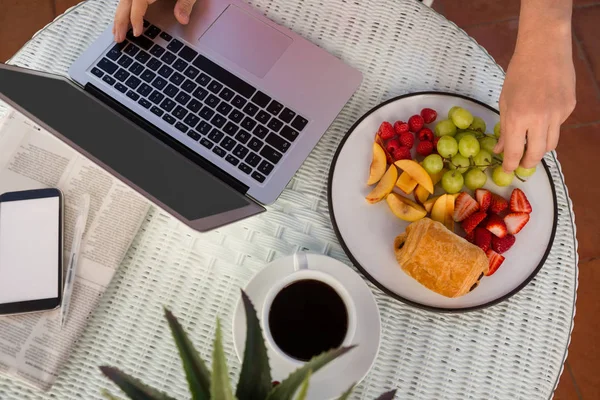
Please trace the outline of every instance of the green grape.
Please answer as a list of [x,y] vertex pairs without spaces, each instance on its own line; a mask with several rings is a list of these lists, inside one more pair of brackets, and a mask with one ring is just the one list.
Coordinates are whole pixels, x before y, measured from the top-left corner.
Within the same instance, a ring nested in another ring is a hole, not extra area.
[[497,139],[491,136],[491,135],[487,135],[485,136],[479,140],[480,144],[480,148],[487,151],[491,154],[493,154],[493,150],[495,147],[497,143]]
[[530,168],[527,169],[520,166],[515,170],[515,174],[520,177],[523,178],[529,177],[533,175],[536,171],[536,167]]
[[486,150],[482,150],[473,157],[473,161],[476,167],[482,171],[483,171],[488,167],[489,167],[493,160],[492,155],[491,153]]
[[478,140],[473,136],[467,135],[461,139],[458,143],[458,147],[460,154],[467,158],[475,156],[480,150],[480,145]]
[[460,154],[457,154],[451,158],[451,162],[449,164],[449,169],[452,170],[457,170],[462,174],[466,172],[469,168],[470,166],[470,162],[469,158],[465,157]]
[[442,182],[442,187],[446,192],[451,194],[458,193],[462,188],[464,184],[464,179],[462,174],[456,170],[451,171],[447,171],[442,177],[441,184]]
[[465,130],[456,134],[454,137],[457,142],[460,142],[461,139],[466,136],[471,136],[476,137],[476,133],[470,130]]
[[464,179],[465,185],[468,189],[473,190],[479,189],[484,186],[487,181],[487,176],[484,172],[477,168],[472,168],[465,174]]
[[514,177],[514,173],[513,172],[509,173],[504,172],[502,166],[498,166],[493,170],[492,177],[493,182],[497,185],[502,187],[510,185],[512,182]]
[[465,129],[469,127],[473,121],[473,115],[467,110],[463,108],[459,108],[452,113],[452,120],[456,127],[461,129]]
[[494,127],[494,136],[499,139],[501,131],[500,122],[498,122]]
[[455,113],[453,112],[457,110],[461,107],[457,106],[453,106],[449,111],[448,114],[448,119],[451,119],[452,118],[452,114]]
[[439,139],[437,146],[438,154],[445,158],[450,158],[458,153],[458,145],[455,139],[451,136],[444,136]]
[[473,116],[473,121],[469,127],[469,129],[477,131],[480,131],[481,133],[485,133],[486,129],[486,124],[484,120],[482,118],[475,116],[474,118]]
[[450,120],[443,120],[439,122],[438,122],[435,127],[435,135],[439,137],[446,136],[454,136],[456,133],[456,127],[452,121]]
[[443,168],[443,160],[441,156],[437,154],[431,154],[425,158],[422,163],[423,168],[427,171],[427,173],[431,175],[439,173]]

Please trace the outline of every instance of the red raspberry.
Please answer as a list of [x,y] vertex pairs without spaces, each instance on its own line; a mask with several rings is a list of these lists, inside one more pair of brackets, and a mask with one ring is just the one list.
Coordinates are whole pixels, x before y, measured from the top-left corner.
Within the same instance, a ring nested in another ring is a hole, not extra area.
[[397,134],[400,135],[403,133],[409,132],[409,127],[407,123],[402,121],[396,121],[394,125],[394,129]]
[[433,140],[434,151],[435,150],[437,153],[437,145],[439,141],[440,138],[439,137],[435,137]]
[[383,140],[387,140],[392,138],[395,136],[395,132],[390,122],[384,121],[380,126],[377,133]]
[[414,145],[415,139],[413,135],[409,132],[405,133],[404,133],[399,136],[399,141],[401,145],[409,148],[410,150]]
[[386,149],[390,154],[394,154],[395,152],[401,145],[398,138],[394,137],[395,138],[391,139],[387,142]]
[[419,140],[422,141],[433,141],[434,137],[434,135],[431,129],[425,127],[419,131],[418,136]]
[[412,160],[412,157],[410,152],[410,148],[403,146],[399,146],[401,147],[397,148],[393,155],[396,161],[404,159],[407,159]]
[[416,149],[416,152],[420,155],[425,157],[433,153],[433,143],[429,141],[421,141],[418,145]]
[[424,118],[419,115],[414,115],[412,116],[411,116],[408,122],[409,128],[411,132],[416,133],[420,131],[423,128],[424,124]]
[[423,118],[425,123],[427,124],[431,123],[435,121],[437,117],[437,112],[434,110],[429,108],[425,108],[421,110],[420,114]]

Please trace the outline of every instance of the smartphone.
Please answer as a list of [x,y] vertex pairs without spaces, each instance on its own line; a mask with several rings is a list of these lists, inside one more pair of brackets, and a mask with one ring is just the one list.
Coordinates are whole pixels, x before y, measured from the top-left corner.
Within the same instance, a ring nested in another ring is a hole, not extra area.
[[55,309],[60,306],[62,298],[63,231],[63,196],[59,189],[38,189],[0,194],[0,315],[28,313]]

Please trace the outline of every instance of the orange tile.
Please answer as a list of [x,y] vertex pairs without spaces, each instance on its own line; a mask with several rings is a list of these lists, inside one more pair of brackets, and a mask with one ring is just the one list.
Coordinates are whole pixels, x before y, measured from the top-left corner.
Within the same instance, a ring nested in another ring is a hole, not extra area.
[[600,153],[600,124],[594,124],[583,127],[572,129],[563,129],[557,151],[559,160],[562,166],[570,196],[574,204],[575,218],[577,229],[577,236],[579,244],[579,255],[582,260],[600,256],[600,228],[600,206],[598,202],[600,198],[600,187],[594,179],[590,177],[591,165]]
[[597,6],[576,9],[573,16],[573,26],[575,34],[581,43],[584,51],[593,69],[595,77],[597,83],[600,84],[600,41],[598,40],[600,19],[600,2]]
[[81,2],[81,0],[55,0],[55,4],[56,14],[59,15],[63,13],[69,8]]
[[598,316],[600,312],[600,295],[598,291],[600,284],[600,259],[585,263],[581,263],[579,267],[579,283],[577,303],[577,310],[571,344],[569,348],[569,354],[568,361],[580,394],[583,399],[600,399],[600,380],[597,373],[600,369],[600,320]]
[[489,24],[464,28],[467,33],[471,36],[492,55],[498,64],[506,70],[514,51],[517,36],[518,26],[518,21],[514,18],[513,20],[505,21]]
[[434,4],[439,1],[444,10],[444,15],[450,20],[463,27],[502,20],[509,18],[519,16],[520,0],[479,0],[475,1],[469,0],[435,0]]
[[578,400],[579,398],[575,384],[572,375],[565,364],[565,368],[562,373],[559,384],[557,388],[554,393],[554,400]]
[[4,62],[9,58],[27,42],[34,33],[50,22],[54,18],[53,1],[49,0],[24,1],[20,0],[0,0],[0,61]]

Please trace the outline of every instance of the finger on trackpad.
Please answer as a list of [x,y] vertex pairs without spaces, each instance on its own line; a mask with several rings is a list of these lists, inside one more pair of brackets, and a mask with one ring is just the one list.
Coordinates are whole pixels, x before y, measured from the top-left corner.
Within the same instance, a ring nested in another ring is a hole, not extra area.
[[199,43],[222,55],[244,69],[262,79],[293,41],[290,37],[261,21],[234,5],[230,5],[200,38]]

